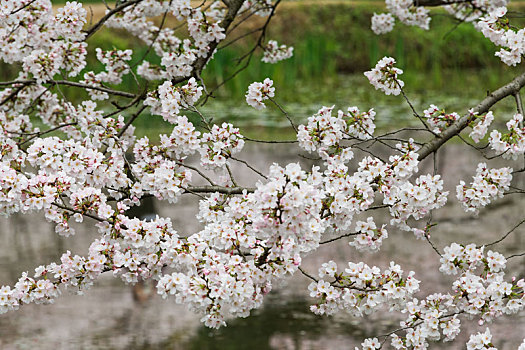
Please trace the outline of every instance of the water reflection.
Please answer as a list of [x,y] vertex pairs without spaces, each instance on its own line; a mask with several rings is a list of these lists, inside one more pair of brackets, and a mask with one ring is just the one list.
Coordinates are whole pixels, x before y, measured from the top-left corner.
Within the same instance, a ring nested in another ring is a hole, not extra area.
[[[329,344],[333,347],[334,341],[338,343],[344,342],[346,346],[358,345],[355,339],[359,339],[365,335],[362,328],[354,322],[348,320],[337,320],[330,318],[317,316],[309,312],[310,301],[298,297],[291,299],[283,299],[278,295],[272,295],[267,301],[264,307],[245,319],[238,319],[230,321],[227,327],[214,331],[201,327],[188,343],[186,349],[233,350],[250,349],[254,350],[273,349],[326,349]],[[171,348],[171,343],[167,342],[162,345]]]

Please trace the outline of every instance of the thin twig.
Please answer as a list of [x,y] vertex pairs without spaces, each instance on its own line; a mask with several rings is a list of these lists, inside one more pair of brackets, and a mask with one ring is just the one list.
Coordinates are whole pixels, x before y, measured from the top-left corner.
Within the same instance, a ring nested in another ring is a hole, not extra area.
[[273,98],[269,97],[269,99],[274,105],[278,107],[278,108],[285,116],[288,120],[290,124],[294,130],[297,135],[298,130],[294,123],[293,122],[291,117],[290,116],[279,103],[276,102]]
[[341,239],[344,238],[357,235],[360,233],[358,232],[354,232],[350,233],[344,234],[334,238],[330,239],[324,241],[319,243],[321,246],[321,244],[325,244],[333,242]]
[[506,238],[520,226],[524,223],[525,223],[525,219],[524,219],[517,224],[510,230],[497,240],[491,243],[485,245],[483,246],[488,247],[496,244],[502,241]]
[[86,34],[85,40],[86,40],[94,34],[107,20],[115,14],[132,5],[137,4],[143,1],[144,0],[132,0],[123,3],[116,7],[110,11],[104,16],[92,27],[85,32]]
[[252,166],[247,162],[241,159],[235,158],[231,156],[229,158],[233,160],[237,161],[244,164],[250,169],[265,179],[269,179],[264,174]]

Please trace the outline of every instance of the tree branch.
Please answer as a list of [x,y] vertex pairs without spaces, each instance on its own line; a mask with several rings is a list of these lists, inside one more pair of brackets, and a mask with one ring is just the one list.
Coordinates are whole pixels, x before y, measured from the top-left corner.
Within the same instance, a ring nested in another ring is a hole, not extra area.
[[86,40],[96,32],[107,20],[115,14],[132,5],[137,4],[143,1],[144,0],[133,0],[121,4],[110,11],[103,17],[92,27],[85,32],[86,36],[84,40]]
[[414,6],[419,7],[423,6],[434,7],[449,5],[454,4],[471,4],[471,0],[414,0],[413,3]]
[[509,83],[501,87],[490,94],[484,99],[468,114],[459,119],[459,120],[447,129],[442,132],[442,134],[425,144],[418,152],[420,161],[434,152],[450,139],[461,132],[464,129],[475,119],[474,115],[486,113],[493,105],[507,96],[514,95],[525,85],[525,72],[514,79]]
[[192,192],[199,193],[216,193],[214,192],[231,195],[236,194],[243,194],[243,190],[249,193],[255,191],[255,188],[234,187],[210,186],[198,186],[194,187],[189,187],[188,190]]

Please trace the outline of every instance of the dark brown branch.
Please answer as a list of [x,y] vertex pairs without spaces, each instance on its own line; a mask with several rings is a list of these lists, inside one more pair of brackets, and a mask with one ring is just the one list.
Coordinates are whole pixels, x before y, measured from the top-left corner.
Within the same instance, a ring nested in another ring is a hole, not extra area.
[[[231,24],[236,19],[238,12],[246,0],[232,0],[227,3],[228,7],[228,11],[224,19],[219,24],[224,30],[225,33]],[[213,41],[215,42],[210,43],[208,52],[206,56],[198,58],[193,65],[193,70],[191,76],[198,77],[208,62],[217,47],[219,43],[218,41]],[[184,81],[188,79],[188,77],[180,77],[178,78],[172,79],[172,84],[174,85]]]
[[418,152],[420,161],[437,150],[445,143],[453,137],[457,135],[471,123],[475,118],[476,114],[480,115],[487,112],[495,104],[507,96],[514,95],[525,85],[525,72],[514,79],[509,83],[501,87],[490,94],[484,99],[468,114],[459,119],[459,120],[447,129],[443,131],[439,137],[436,137],[423,146]]
[[5,99],[0,102],[0,106],[4,105],[6,103],[13,98],[22,90],[28,85],[31,83],[27,82],[23,82],[22,85],[14,89],[13,90]]
[[119,132],[117,136],[119,138],[124,134],[129,127],[136,119],[147,107],[148,106],[144,105],[135,113],[134,113]]
[[70,86],[100,91],[105,92],[112,95],[120,96],[130,98],[134,98],[137,96],[134,94],[122,91],[114,90],[102,87],[98,87],[70,81],[64,80],[60,80],[56,81],[49,81],[45,83],[52,84],[65,85]]
[[199,193],[216,193],[214,192],[231,195],[236,194],[242,194],[245,189],[248,193],[256,191],[255,190],[254,188],[234,187],[228,188],[230,187],[214,186],[198,186],[194,187],[189,187],[188,190],[192,192]]
[[334,238],[323,241],[319,243],[320,245],[330,243],[341,239],[344,238],[357,235],[360,233],[358,232],[353,232],[351,233],[347,233]]
[[[86,89],[96,90],[108,93],[108,94],[130,98],[135,98],[137,95],[130,93],[126,92],[102,87],[98,87],[84,84],[76,82],[64,80],[50,80],[48,81],[44,81],[43,84],[64,85],[76,87]],[[22,84],[22,86],[18,87],[19,90],[28,85],[36,83],[35,78],[30,80],[21,80],[13,81],[2,83],[0,85],[7,85]],[[11,97],[9,95],[7,99]]]
[[37,0],[33,0],[23,6],[17,9],[12,11],[10,14],[11,15],[18,13],[18,12],[23,10],[28,7],[36,1]]
[[76,209],[65,206],[57,203],[53,203],[51,204],[61,209],[76,213],[80,214],[87,217],[91,218],[100,222],[112,222],[109,220],[103,219],[95,215],[83,212],[83,211],[76,210]]
[[50,129],[36,133],[32,136],[20,143],[19,146],[21,146],[27,143],[36,138],[60,129],[64,127],[76,125],[78,123],[76,122],[71,122],[69,123],[61,124],[54,127]]
[[471,4],[471,0],[414,0],[413,2],[414,6],[420,7],[422,6],[435,7],[448,5],[455,4]]

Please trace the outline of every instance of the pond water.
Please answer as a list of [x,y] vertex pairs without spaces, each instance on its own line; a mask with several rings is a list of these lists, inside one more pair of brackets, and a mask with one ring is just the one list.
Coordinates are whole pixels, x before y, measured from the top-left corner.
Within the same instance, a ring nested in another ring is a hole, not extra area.
[[[363,318],[351,317],[344,313],[331,317],[318,317],[309,312],[308,279],[298,273],[278,286],[268,296],[262,309],[254,311],[249,318],[231,320],[226,328],[212,331],[201,326],[198,317],[168,298],[164,300],[154,292],[151,284],[147,283],[139,288],[133,288],[110,276],[104,276],[83,296],[70,295],[66,292],[52,305],[28,305],[15,312],[0,315],[0,349],[131,349],[135,350],[158,349],[342,349],[353,348],[365,337],[383,334],[398,327],[399,315],[379,313]],[[0,221],[0,284],[12,284],[24,270],[32,271],[36,265],[57,261],[62,252],[68,249],[77,254],[85,254],[90,243],[97,235],[87,221],[74,236],[66,239],[57,236],[53,231],[53,227],[38,215],[26,216],[15,215]],[[420,296],[436,291],[449,292],[452,279],[437,273],[439,259],[426,242],[416,240],[413,235],[390,229],[389,236],[379,254],[360,254],[344,242],[324,246],[306,258],[303,267],[314,275],[321,263],[332,259],[341,264],[351,261],[362,261],[385,268],[393,259],[407,271],[414,270],[418,279],[422,280]],[[490,242],[501,235],[521,220],[525,202],[518,197],[511,197],[481,212],[478,221],[463,213],[449,196],[451,204],[435,213],[436,222],[441,222],[433,234],[434,243],[441,249],[451,242]],[[440,154],[439,169],[447,179],[446,187],[452,192],[460,178],[468,178],[474,170],[479,158],[468,150],[458,151],[458,145],[450,145]],[[180,234],[195,232],[200,227],[192,218],[196,210],[196,200],[191,197],[184,197],[176,206],[155,203],[158,214],[171,217]],[[298,150],[290,146],[281,147],[248,144],[241,158],[253,160],[256,167],[263,169],[274,161],[284,164],[295,159]],[[501,349],[516,349],[525,332],[525,318],[523,314],[512,318],[504,318],[491,327],[495,344]],[[521,228],[497,247],[505,255],[525,249],[525,242],[520,239],[525,230]],[[470,333],[485,330],[474,322],[466,321],[458,342],[433,347],[447,349],[462,349]],[[256,178],[240,164],[235,164],[233,171],[241,184],[248,184]],[[518,258],[509,261],[509,274],[519,276],[525,275],[524,259]],[[420,170],[430,172],[432,164],[425,160]],[[388,220],[385,214],[376,213],[379,222]],[[303,166],[310,168],[312,161],[302,159]]]

